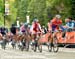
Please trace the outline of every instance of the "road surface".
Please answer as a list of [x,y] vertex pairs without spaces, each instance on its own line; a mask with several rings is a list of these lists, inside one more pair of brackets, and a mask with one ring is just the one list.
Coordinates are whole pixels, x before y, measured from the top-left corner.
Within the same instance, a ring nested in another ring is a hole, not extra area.
[[0,48],[0,59],[75,59],[75,49],[73,48],[61,48],[60,47],[59,52],[56,53],[52,52],[48,52],[47,47],[43,47],[43,52],[42,53],[38,52],[40,51],[34,52],[30,49],[27,53],[27,51],[21,51],[18,49],[12,49],[12,47],[7,46],[6,50],[4,50]]

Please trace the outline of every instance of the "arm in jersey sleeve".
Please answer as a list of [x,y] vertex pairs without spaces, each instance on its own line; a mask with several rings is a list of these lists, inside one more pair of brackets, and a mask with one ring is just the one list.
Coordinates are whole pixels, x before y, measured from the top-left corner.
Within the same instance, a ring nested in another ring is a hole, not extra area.
[[41,27],[41,25],[39,23],[38,26],[41,32],[42,32]]
[[74,23],[71,23],[71,26],[68,27],[73,29],[74,27]]
[[62,20],[60,18],[59,22],[59,25],[62,25]]
[[34,31],[33,30],[33,24],[30,29],[30,32]]
[[46,24],[48,25],[48,31],[51,31],[52,29],[51,24],[50,23]]
[[66,27],[69,28],[69,23],[66,23]]

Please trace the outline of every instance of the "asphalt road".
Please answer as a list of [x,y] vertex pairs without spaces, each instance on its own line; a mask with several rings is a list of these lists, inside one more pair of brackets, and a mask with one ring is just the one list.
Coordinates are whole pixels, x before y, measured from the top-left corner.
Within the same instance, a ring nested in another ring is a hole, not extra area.
[[59,51],[56,53],[52,52],[48,52],[47,47],[43,46],[43,52],[42,53],[38,52],[40,51],[34,52],[30,49],[27,53],[27,51],[21,51],[18,49],[12,49],[12,47],[8,46],[7,46],[6,50],[4,50],[0,48],[0,59],[75,59],[75,48],[59,48]]

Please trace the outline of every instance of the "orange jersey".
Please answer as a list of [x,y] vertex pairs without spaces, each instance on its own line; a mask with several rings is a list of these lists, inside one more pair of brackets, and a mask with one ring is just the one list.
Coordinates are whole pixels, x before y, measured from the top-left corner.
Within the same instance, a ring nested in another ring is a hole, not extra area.
[[55,18],[53,18],[51,22],[52,22],[52,25],[61,25],[62,24],[62,20],[60,20],[62,19],[58,20]]

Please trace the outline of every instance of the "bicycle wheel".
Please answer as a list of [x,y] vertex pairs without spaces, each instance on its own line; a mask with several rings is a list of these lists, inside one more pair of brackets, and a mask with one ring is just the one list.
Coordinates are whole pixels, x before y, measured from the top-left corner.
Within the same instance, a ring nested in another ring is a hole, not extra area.
[[41,44],[38,46],[38,49],[41,53],[42,51],[42,44]]
[[34,51],[35,53],[37,49],[37,48],[34,44],[34,49],[33,47]]
[[26,51],[29,51],[29,42],[27,40],[26,45]]
[[52,50],[52,43],[49,43],[48,46],[48,51],[51,52]]
[[37,40],[35,40],[33,47],[34,52],[36,52],[37,48]]
[[59,48],[58,45],[58,41],[55,37],[53,40],[53,50],[54,52],[58,52]]

